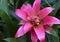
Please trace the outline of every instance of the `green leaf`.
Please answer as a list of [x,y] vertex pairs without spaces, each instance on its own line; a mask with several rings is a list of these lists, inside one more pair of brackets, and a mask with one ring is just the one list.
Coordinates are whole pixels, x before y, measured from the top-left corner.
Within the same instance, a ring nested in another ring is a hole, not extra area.
[[0,0],[0,9],[4,10],[7,14],[8,12],[8,0]]
[[[10,16],[9,11],[8,4],[8,0],[0,0],[0,15],[3,20],[8,28],[4,28],[6,29],[6,31],[7,29],[10,34],[8,35],[13,36],[15,34],[16,30],[16,26],[13,22]],[[3,5],[3,3],[4,3],[4,4]]]
[[10,42],[26,42],[26,37],[24,36],[16,39],[11,37],[3,39],[4,40]]
[[53,3],[57,0],[46,0],[50,3]]
[[47,35],[48,41],[49,42],[59,42],[59,38],[55,37],[51,35]]
[[53,42],[59,42],[59,38],[53,37],[52,38]]
[[54,30],[52,30],[51,33],[52,36],[57,37],[58,37],[58,35],[56,31]]
[[30,33],[29,31],[27,34],[26,32],[26,40],[27,42],[31,42],[31,38]]
[[26,42],[26,35],[23,36],[17,39],[18,41],[19,42]]
[[8,42],[18,42],[17,39],[13,38],[5,38],[4,40]]
[[58,28],[58,25],[53,25],[53,30],[52,30],[50,35],[46,36],[48,37],[48,42],[59,42],[58,30],[57,26]]
[[0,33],[0,42],[2,42],[2,38],[3,38],[1,31]]
[[44,0],[48,5],[49,6],[51,7],[50,2],[49,4],[48,0]]
[[51,34],[52,38],[52,40],[55,42],[59,42],[58,30],[57,26],[58,28],[58,25],[53,25],[54,30],[51,31],[52,36]]
[[15,9],[18,8],[20,8],[26,0],[15,0],[14,3]]
[[4,11],[0,9],[0,15],[3,20],[7,26],[8,27],[8,31],[10,34],[10,36],[13,36],[15,34],[16,28],[15,24],[13,24],[13,22],[8,14],[4,12]]
[[13,6],[14,4],[14,0],[9,0],[9,1]]
[[47,35],[47,42],[53,42],[51,35]]
[[60,7],[60,0],[57,2],[52,6],[56,9],[49,15],[55,16]]

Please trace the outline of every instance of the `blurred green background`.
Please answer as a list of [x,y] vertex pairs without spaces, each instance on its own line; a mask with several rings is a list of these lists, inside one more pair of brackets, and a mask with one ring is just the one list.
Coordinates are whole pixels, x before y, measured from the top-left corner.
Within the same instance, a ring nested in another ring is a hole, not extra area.
[[[32,5],[34,1],[35,0],[0,0],[0,42],[31,42],[30,36],[30,32],[23,36],[19,38],[15,39],[14,36],[19,26],[18,23],[19,23],[21,19],[17,16],[16,17],[15,10],[16,9],[21,7],[23,3],[28,3]],[[54,7],[56,9],[51,13],[48,15],[54,16],[60,19],[60,0],[42,0],[41,7],[40,5],[41,9],[45,7]],[[53,27],[54,31],[50,32],[53,34],[50,35],[46,33],[46,42],[60,42],[59,39],[60,41],[59,37],[60,39],[60,25],[53,25]]]

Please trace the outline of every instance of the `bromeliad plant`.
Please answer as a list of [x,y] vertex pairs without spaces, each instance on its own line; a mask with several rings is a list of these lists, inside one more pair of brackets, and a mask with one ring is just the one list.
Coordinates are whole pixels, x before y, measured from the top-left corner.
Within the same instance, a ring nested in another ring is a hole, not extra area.
[[48,16],[48,14],[52,12],[55,8],[51,7],[47,7],[43,9],[40,9],[41,1],[42,0],[35,0],[33,4],[33,6],[32,6],[29,4],[23,4],[21,8],[22,9],[16,9],[15,13],[16,13],[17,16],[21,18],[23,22],[21,27],[19,27],[19,28],[16,34],[15,33],[15,38],[16,38],[20,37],[24,35],[28,32],[30,31],[31,33],[31,38],[32,42],[37,42],[39,38],[40,42],[45,42],[45,32],[50,33],[48,34],[52,34],[49,32],[54,29],[51,27],[51,25],[56,24],[60,24],[60,20],[55,17],[51,16]]

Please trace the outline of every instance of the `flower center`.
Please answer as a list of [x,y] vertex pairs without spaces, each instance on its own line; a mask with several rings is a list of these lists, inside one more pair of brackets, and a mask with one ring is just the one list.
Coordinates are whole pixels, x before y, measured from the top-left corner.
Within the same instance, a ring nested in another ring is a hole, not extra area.
[[35,21],[31,21],[29,22],[35,26],[38,26],[40,24],[35,22]]
[[29,21],[35,26],[38,26],[40,23],[40,17],[36,16],[33,16],[33,19]]

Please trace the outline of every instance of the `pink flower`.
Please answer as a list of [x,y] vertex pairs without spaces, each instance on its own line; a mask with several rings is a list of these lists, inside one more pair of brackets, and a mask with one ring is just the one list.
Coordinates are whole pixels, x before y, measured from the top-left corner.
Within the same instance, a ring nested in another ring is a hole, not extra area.
[[25,21],[24,23],[23,21],[23,25],[20,27],[19,28],[15,36],[15,38],[21,37],[22,36],[28,32],[31,31],[31,38],[32,42],[37,42],[38,38],[40,41],[40,42],[44,42],[45,40],[45,32],[50,33],[50,31],[53,29],[49,26],[52,24],[60,24],[60,23],[59,19],[56,18],[52,16],[49,16],[47,15],[53,11],[55,9],[51,7],[47,7],[41,10],[40,9],[41,0],[35,0],[33,6],[32,7],[28,4],[23,4],[21,8],[22,9],[16,9],[15,13],[16,13],[17,16],[21,18],[21,19]]

